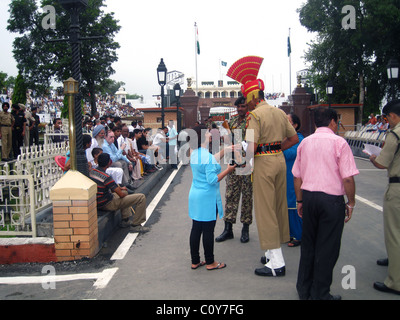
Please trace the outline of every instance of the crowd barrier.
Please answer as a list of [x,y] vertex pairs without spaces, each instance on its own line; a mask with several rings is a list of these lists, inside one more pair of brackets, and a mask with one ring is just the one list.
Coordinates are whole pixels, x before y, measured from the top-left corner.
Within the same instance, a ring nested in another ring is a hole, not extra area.
[[383,131],[372,131],[372,126],[362,126],[359,130],[355,131],[347,131],[344,136],[346,140],[351,148],[354,156],[356,156],[365,158],[369,158],[369,156],[361,151],[365,149],[364,145],[367,144],[373,145],[382,148],[385,142],[387,132]]

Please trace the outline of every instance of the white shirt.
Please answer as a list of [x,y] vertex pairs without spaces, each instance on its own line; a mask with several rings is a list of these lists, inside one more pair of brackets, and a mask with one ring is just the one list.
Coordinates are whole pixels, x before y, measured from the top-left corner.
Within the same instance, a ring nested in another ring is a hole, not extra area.
[[161,133],[157,133],[154,138],[153,140],[153,144],[158,145],[165,143],[164,140],[167,138]]

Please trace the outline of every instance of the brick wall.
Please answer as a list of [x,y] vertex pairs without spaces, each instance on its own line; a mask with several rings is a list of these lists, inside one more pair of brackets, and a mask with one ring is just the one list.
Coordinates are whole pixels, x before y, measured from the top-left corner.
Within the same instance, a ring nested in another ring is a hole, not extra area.
[[98,252],[98,232],[97,213],[96,196],[88,200],[67,200],[53,201],[54,240],[55,242],[56,256],[58,261],[75,260],[87,257],[92,257]]

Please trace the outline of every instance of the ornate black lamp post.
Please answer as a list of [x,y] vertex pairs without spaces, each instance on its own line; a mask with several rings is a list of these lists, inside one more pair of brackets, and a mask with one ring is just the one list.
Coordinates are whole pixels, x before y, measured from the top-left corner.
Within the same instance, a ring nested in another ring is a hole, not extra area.
[[334,90],[333,82],[329,80],[326,85],[326,93],[328,97],[328,100],[329,108],[331,108],[331,98],[333,94],[333,88]]
[[157,72],[158,82],[161,87],[161,103],[162,111],[161,115],[162,127],[164,127],[165,116],[164,111],[165,106],[164,99],[164,87],[166,84],[166,79],[167,69],[164,63],[163,58],[161,58],[161,60],[157,68]]
[[177,111],[177,131],[180,132],[181,128],[181,116],[179,110],[180,104],[181,88],[178,82],[174,86],[173,91],[174,89],[174,94],[176,99]]
[[396,94],[395,85],[399,77],[399,63],[396,59],[392,58],[389,62],[387,66],[387,71],[388,77],[391,87],[391,98],[394,100],[396,98]]
[[[59,3],[70,13],[71,19],[69,40],[72,48],[72,78],[78,82],[78,86],[80,86],[81,79],[80,60],[80,43],[81,45],[79,15],[81,11],[85,9],[88,5],[88,0],[59,0]],[[88,166],[83,147],[82,120],[81,99],[81,93],[75,94],[75,104],[74,121],[72,125],[75,126],[75,138],[77,170],[84,175],[88,175]]]
[[71,170],[75,171],[77,170],[76,147],[76,138],[75,117],[75,97],[79,92],[79,85],[78,81],[77,81],[72,78],[67,79],[69,80],[64,81],[64,94],[68,96],[69,118],[69,137],[70,159],[70,166]]

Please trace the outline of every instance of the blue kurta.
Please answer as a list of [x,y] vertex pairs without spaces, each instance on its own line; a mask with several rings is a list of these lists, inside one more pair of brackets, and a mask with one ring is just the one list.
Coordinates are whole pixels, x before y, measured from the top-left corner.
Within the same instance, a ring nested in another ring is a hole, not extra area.
[[218,181],[218,175],[221,171],[221,167],[217,162],[214,156],[206,149],[202,148],[198,148],[191,153],[190,161],[193,177],[191,188],[189,194],[189,217],[194,220],[199,221],[211,221],[216,220],[216,211],[218,207],[218,213],[221,219],[223,216],[223,209],[220,191],[220,184]]
[[297,212],[296,197],[294,187],[294,180],[292,172],[292,168],[296,159],[297,153],[297,149],[299,145],[304,138],[302,134],[298,132],[297,134],[299,138],[299,143],[286,150],[283,152],[285,157],[286,165],[287,173],[286,171],[287,183],[287,198],[289,219],[290,235],[293,238],[297,240],[301,240],[302,236],[302,219],[298,216]]

